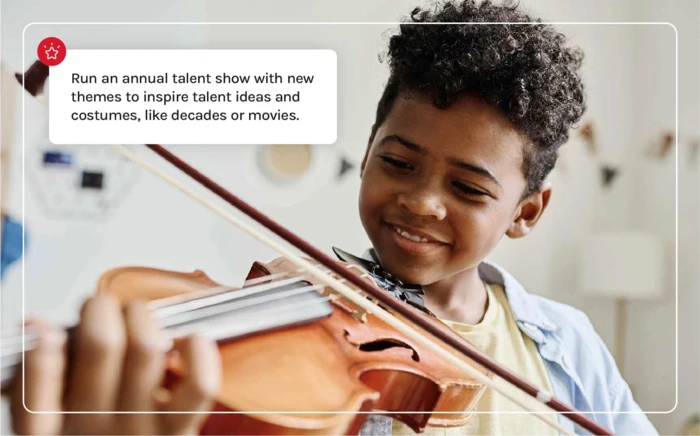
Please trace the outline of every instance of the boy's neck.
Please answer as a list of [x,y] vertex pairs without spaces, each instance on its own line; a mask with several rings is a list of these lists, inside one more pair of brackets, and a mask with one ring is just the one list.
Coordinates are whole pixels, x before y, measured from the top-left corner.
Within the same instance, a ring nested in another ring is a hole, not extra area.
[[486,288],[478,273],[478,266],[456,275],[432,284],[423,286],[425,293],[424,299],[426,307],[435,314],[438,318],[473,325],[477,324],[482,320],[487,308],[488,301]]

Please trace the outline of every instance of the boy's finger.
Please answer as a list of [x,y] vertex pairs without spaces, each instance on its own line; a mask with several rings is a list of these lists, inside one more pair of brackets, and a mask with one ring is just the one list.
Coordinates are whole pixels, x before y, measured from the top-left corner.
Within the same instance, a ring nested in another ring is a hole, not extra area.
[[[86,301],[81,312],[81,321],[77,330],[74,353],[72,359],[65,406],[72,411],[113,411],[116,407],[126,343],[126,336],[122,312],[116,299],[108,294],[99,294]],[[72,414],[67,419],[68,430],[93,428],[97,431],[110,426],[112,416],[105,414]]]
[[11,405],[11,409],[13,429],[17,434],[57,434],[61,432],[63,414],[56,413],[37,413],[41,412],[62,412],[62,401],[66,363],[66,335],[65,331],[38,322],[34,324],[39,336],[33,349],[25,352],[24,369],[24,399],[22,392],[22,380],[19,373],[14,383]]
[[125,320],[127,336],[127,347],[119,403],[119,410],[126,411],[142,411],[153,410],[154,400],[153,395],[155,390],[160,387],[165,369],[165,361],[164,336],[160,331],[147,306],[141,302],[135,302],[128,305],[125,311]]
[[[141,302],[133,302],[125,308],[125,320],[127,336],[127,348],[118,406],[121,411],[151,411],[155,409],[154,393],[161,385],[165,367],[165,353],[163,336],[145,303]],[[158,416],[147,414],[134,414],[124,421],[122,428],[126,434],[153,434],[158,433],[157,424]]]
[[[166,409],[170,411],[197,412],[209,412],[213,405],[213,399],[219,389],[221,381],[221,361],[217,346],[214,342],[199,336],[193,336],[177,342],[176,348],[185,366],[185,375],[173,393],[171,401],[166,405]],[[191,414],[174,414],[165,416],[168,432],[177,433],[196,432],[203,421],[207,417],[207,413]]]

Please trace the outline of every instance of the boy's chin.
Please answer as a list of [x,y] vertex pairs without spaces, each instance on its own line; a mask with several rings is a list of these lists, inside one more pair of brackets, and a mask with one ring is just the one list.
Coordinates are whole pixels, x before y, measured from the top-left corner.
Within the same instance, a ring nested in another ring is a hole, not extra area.
[[434,273],[432,269],[423,267],[419,268],[406,268],[405,265],[393,265],[390,263],[385,265],[384,262],[382,265],[384,269],[403,282],[403,283],[423,286],[428,285],[437,281],[436,276],[440,275]]

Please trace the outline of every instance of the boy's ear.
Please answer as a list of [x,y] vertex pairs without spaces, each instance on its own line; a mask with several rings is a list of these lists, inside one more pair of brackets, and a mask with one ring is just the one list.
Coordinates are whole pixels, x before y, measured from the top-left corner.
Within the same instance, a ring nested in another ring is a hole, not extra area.
[[521,202],[515,212],[514,218],[505,234],[511,238],[519,238],[528,234],[534,227],[542,215],[549,203],[552,192],[552,187],[550,182],[544,182],[540,190],[530,195]]

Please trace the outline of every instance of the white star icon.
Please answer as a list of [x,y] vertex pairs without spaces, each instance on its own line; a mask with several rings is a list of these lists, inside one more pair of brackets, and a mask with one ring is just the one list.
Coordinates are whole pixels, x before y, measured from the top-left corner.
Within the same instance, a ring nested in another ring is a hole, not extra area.
[[57,58],[57,54],[60,52],[57,50],[52,46],[47,50],[45,51],[47,58],[48,59],[52,59],[56,60]]

